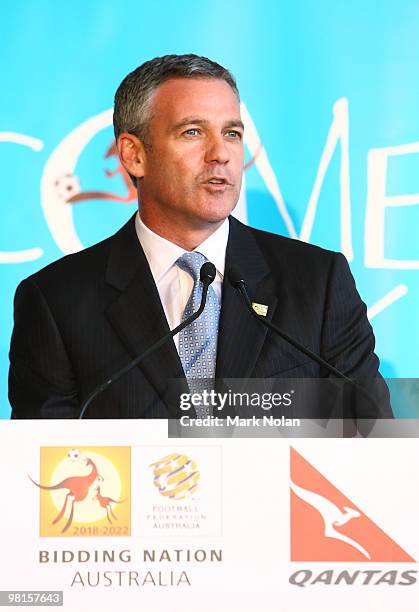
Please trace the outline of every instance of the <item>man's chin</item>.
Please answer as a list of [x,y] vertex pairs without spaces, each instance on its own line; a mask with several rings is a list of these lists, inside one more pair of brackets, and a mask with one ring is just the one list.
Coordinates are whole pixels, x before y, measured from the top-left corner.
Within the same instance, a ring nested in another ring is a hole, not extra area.
[[230,215],[237,205],[237,201],[232,203],[231,200],[227,202],[223,202],[216,198],[211,198],[206,200],[205,204],[202,209],[202,219],[210,223],[220,223],[226,219]]
[[213,227],[214,230],[218,228],[228,217],[233,210],[229,209],[221,213],[213,214],[209,214],[204,216],[200,219],[200,223],[202,230],[205,227]]

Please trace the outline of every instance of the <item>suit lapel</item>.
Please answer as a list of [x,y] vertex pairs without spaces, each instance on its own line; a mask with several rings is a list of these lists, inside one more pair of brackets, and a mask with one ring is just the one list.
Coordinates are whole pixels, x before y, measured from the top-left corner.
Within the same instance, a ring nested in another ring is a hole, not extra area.
[[[155,283],[146,258],[136,235],[134,216],[115,236],[112,242],[106,277],[107,283],[119,291],[118,297],[106,307],[106,316],[132,358],[138,356],[168,332],[169,328]],[[186,379],[173,340],[169,341],[141,362],[138,366],[172,413],[177,410],[179,392],[187,391]],[[179,379],[175,384],[169,379]]]
[[[268,319],[272,319],[277,303],[272,284],[269,267],[251,231],[235,219],[230,217],[230,232],[227,248],[219,331],[216,374],[216,378],[246,378],[250,376],[254,368],[266,337],[267,329],[249,313],[242,297],[228,280],[229,269],[236,268],[244,275],[251,300],[268,306]],[[106,274],[106,282],[118,291],[106,308],[106,315],[111,325],[133,359],[140,354],[169,331],[168,325],[156,286],[146,258],[137,238],[134,217],[113,237]],[[142,362],[138,366],[155,389],[156,393],[167,406],[171,415],[178,416],[178,394],[189,391],[174,341],[170,340]],[[176,384],[167,384],[170,379],[177,379]]]
[[267,319],[272,319],[278,301],[274,294],[269,267],[253,235],[248,228],[230,216],[230,232],[226,255],[225,276],[224,276],[217,355],[217,365],[216,374],[217,378],[246,378],[250,376],[255,366],[267,334],[267,328],[255,319],[248,310],[243,298],[228,280],[229,271],[234,267],[243,274],[251,300],[268,306]]

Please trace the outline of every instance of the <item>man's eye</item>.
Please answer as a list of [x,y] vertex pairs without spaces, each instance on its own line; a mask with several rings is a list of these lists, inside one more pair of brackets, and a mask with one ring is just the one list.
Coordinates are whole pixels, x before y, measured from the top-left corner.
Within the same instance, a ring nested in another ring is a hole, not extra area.
[[242,136],[241,132],[234,130],[230,130],[225,134],[229,137],[235,139],[241,139],[242,137]]
[[189,136],[195,136],[199,134],[199,130],[196,128],[192,128],[187,130],[183,133]]

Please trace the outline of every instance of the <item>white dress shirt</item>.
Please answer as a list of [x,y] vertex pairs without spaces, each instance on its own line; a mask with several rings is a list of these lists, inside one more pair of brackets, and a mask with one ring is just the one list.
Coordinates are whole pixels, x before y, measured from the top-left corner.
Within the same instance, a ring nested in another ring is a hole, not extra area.
[[[185,271],[180,269],[175,263],[179,257],[185,253],[184,249],[153,232],[143,223],[138,212],[135,219],[135,224],[137,235],[150,267],[163,307],[170,329],[174,328],[181,322],[184,310],[193,288],[194,282],[191,276]],[[229,223],[227,218],[218,229],[194,250],[202,254],[216,266],[216,276],[212,286],[221,303],[221,294],[224,275],[226,250],[229,233]],[[178,334],[174,338],[175,345],[178,351]]]

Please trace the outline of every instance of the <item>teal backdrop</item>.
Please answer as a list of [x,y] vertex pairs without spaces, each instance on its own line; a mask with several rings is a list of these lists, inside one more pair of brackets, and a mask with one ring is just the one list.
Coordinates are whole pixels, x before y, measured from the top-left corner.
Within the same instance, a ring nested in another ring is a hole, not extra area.
[[8,351],[12,325],[14,292],[19,281],[59,257],[92,244],[113,233],[134,212],[136,205],[114,153],[111,123],[114,90],[127,73],[149,58],[170,53],[195,53],[211,57],[232,70],[240,87],[246,131],[247,170],[236,215],[251,225],[344,252],[348,259],[375,330],[383,376],[399,378],[418,377],[419,247],[419,1],[333,0],[192,1],[184,0],[151,2],[98,0],[65,2],[26,0],[1,6],[0,110],[1,223],[0,228],[1,321],[0,342],[0,417],[8,418],[10,409],[7,398]]

